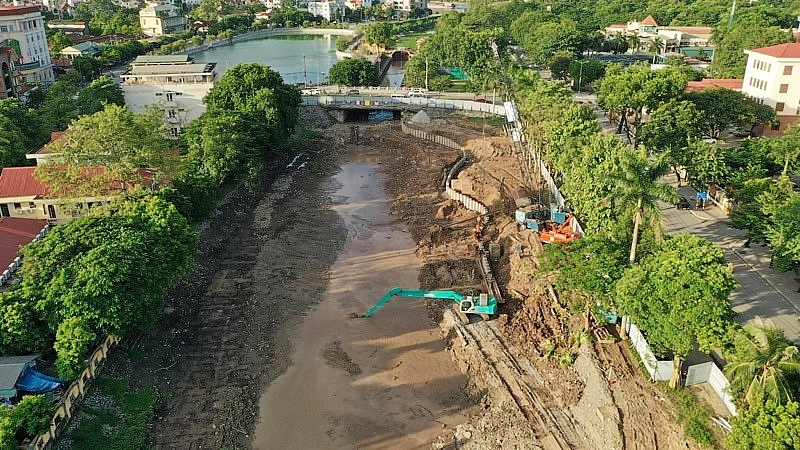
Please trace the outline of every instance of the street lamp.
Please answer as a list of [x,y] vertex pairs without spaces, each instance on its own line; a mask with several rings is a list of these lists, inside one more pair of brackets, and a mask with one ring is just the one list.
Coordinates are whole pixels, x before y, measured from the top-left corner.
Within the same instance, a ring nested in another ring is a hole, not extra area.
[[582,93],[581,92],[582,72],[583,64],[587,62],[588,62],[588,58],[587,60],[579,61],[576,62],[580,65],[579,75],[578,86],[578,94]]

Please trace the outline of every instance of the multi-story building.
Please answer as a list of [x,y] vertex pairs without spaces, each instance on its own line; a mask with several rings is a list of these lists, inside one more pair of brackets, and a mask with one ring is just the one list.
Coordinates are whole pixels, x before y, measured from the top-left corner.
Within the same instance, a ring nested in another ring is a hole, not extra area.
[[186,19],[181,13],[180,8],[170,4],[148,3],[148,5],[139,11],[141,31],[150,36],[157,36],[178,33],[184,31],[186,24]]
[[773,108],[776,112],[781,123],[778,129],[772,131],[782,131],[788,124],[796,122],[800,114],[800,43],[787,43],[744,51],[748,56],[742,92],[759,102]]
[[0,47],[0,99],[14,97],[14,82],[12,68],[14,61],[16,61],[16,55],[13,49],[9,47]]
[[344,12],[345,5],[343,0],[330,0],[328,1],[311,1],[307,3],[308,12],[315,15],[320,16],[329,21],[338,20]]
[[384,3],[390,3],[392,7],[393,11],[400,12],[409,12],[415,9],[427,9],[427,0],[388,0]]
[[186,55],[158,56],[138,57],[121,77],[123,81],[122,87],[126,103],[131,110],[143,111],[146,106],[155,104],[164,110],[169,130],[173,136],[177,135],[188,122],[197,118],[206,110],[202,100],[213,86],[216,75],[216,63],[206,63],[196,64]]
[[11,47],[16,53],[19,59],[13,68],[17,73],[21,82],[30,84],[51,83],[55,81],[45,30],[43,15],[38,7],[28,6],[2,6],[0,10],[0,46]]

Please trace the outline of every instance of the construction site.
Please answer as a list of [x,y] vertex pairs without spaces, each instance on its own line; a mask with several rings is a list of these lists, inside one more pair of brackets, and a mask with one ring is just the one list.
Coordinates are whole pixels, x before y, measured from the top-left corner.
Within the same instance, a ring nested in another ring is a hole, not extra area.
[[[579,238],[571,217],[552,205],[548,189],[523,170],[527,163],[496,120],[476,114],[426,109],[425,115],[375,123],[335,123],[321,107],[303,107],[303,126],[318,134],[307,142],[307,163],[267,179],[257,194],[232,193],[202,235],[200,266],[192,278],[174,290],[169,300],[174,317],[132,345],[150,357],[135,370],[122,360],[110,365],[111,372],[128,373],[136,385],[155,385],[164,395],[153,430],[155,448],[408,448],[676,449],[695,448],[675,421],[675,412],[659,386],[650,382],[614,326],[598,324],[588,315],[574,313],[538,270],[537,256],[544,245],[560,245]],[[448,146],[430,142],[432,134]]]

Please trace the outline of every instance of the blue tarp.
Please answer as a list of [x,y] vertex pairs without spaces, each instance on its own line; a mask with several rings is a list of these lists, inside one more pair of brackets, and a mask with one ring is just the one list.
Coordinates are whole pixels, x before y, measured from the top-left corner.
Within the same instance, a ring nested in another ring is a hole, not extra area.
[[60,388],[60,386],[66,381],[43,374],[29,367],[18,381],[15,386],[17,390],[29,393],[37,394],[50,392]]

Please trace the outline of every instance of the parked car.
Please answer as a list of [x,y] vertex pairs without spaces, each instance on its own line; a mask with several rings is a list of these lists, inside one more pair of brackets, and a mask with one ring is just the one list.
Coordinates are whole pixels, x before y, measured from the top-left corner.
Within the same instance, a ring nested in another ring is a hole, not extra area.
[[423,91],[417,90],[413,90],[409,92],[408,92],[407,96],[410,98],[426,98],[427,96]]
[[360,93],[358,89],[351,89],[347,91],[346,95],[350,96],[359,95]]
[[483,98],[478,98],[474,100],[474,102],[483,103],[489,103],[491,102]]

